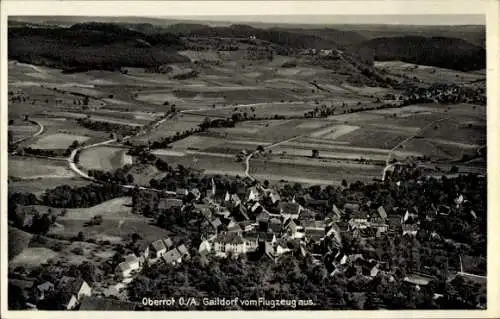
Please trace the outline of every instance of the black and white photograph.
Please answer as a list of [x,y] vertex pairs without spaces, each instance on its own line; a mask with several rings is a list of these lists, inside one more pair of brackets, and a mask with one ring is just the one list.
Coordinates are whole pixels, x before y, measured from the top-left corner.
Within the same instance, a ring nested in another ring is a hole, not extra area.
[[72,14],[9,14],[5,18],[5,86],[2,98],[2,142],[2,188],[2,246],[4,301],[10,314],[29,310],[31,315],[41,311],[224,311],[471,310],[486,312],[500,300],[488,298],[487,281],[497,269],[488,267],[488,190],[488,173],[498,174],[487,154],[487,76],[487,2],[476,0],[476,12],[427,14],[407,12],[386,14],[282,13],[275,2],[275,10],[251,15],[242,7],[239,14],[183,15],[152,7],[149,14],[119,11],[120,1],[115,1],[116,15],[100,13],[99,6]]

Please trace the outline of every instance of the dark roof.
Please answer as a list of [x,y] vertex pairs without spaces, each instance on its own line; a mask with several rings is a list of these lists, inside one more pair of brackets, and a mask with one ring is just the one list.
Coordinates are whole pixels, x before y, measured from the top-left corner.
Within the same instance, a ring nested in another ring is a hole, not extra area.
[[179,246],[178,245],[177,249],[182,256],[189,254],[189,253],[185,245],[183,244]]
[[387,213],[384,207],[383,206],[379,206],[381,207],[378,207],[377,211],[380,217],[385,219],[386,217],[387,219]]
[[304,229],[319,229],[324,230],[326,226],[325,222],[321,221],[313,220],[304,220],[300,222],[303,227],[304,225]]
[[221,233],[216,237],[215,242],[221,243],[224,244],[242,244],[243,242],[243,238],[236,232],[223,232],[225,233]]
[[344,210],[357,211],[359,210],[360,206],[359,204],[355,203],[346,203],[344,206]]
[[166,263],[171,263],[175,262],[182,257],[177,249],[174,248],[164,254],[162,257]]
[[[32,289],[34,284],[34,281],[29,280],[13,279],[8,279],[8,283],[12,285],[20,288],[24,290]],[[39,285],[36,287],[40,287],[42,285]],[[49,282],[45,282],[50,284],[52,284]]]
[[268,242],[272,241],[275,237],[274,233],[266,232],[260,232],[258,236],[259,238],[259,240]]
[[156,251],[166,250],[166,247],[163,241],[160,239],[161,240],[157,240],[151,243],[152,248]]
[[282,202],[279,204],[280,208],[284,214],[298,214],[300,209],[300,205],[298,203],[288,202]]
[[67,291],[72,293],[75,294],[79,291],[82,286],[84,282],[84,280],[80,278],[70,277],[67,276],[63,276],[59,282],[58,287],[58,289]]
[[167,249],[171,248],[173,245],[173,244],[172,240],[168,237],[166,238],[164,238],[163,241],[164,244]]
[[91,297],[85,296],[82,300],[79,310],[89,311],[93,310],[122,311],[130,311],[136,309],[136,304],[124,301],[112,299],[104,298]]

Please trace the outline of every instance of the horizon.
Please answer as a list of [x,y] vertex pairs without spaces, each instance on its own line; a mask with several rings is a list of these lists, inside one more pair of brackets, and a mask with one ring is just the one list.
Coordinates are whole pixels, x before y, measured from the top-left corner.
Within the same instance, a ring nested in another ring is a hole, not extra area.
[[263,15],[259,16],[253,15],[223,15],[215,16],[197,15],[175,16],[68,16],[64,15],[46,16],[9,16],[8,21],[12,20],[28,22],[27,20],[38,19],[42,22],[48,22],[52,20],[63,19],[74,19],[75,23],[83,21],[90,22],[101,19],[118,19],[122,22],[127,22],[127,19],[151,19],[158,20],[159,23],[164,22],[175,21],[171,24],[180,23],[228,24],[265,24],[296,25],[339,26],[347,25],[352,26],[415,26],[430,27],[434,26],[438,27],[455,26],[486,26],[486,22],[485,15],[473,14],[454,15],[432,14],[428,15],[416,14],[414,15]]

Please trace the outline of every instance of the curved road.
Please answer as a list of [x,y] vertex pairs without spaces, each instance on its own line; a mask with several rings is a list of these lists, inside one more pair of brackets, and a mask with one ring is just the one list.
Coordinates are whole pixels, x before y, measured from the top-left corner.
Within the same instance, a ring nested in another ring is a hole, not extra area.
[[391,157],[395,150],[414,138],[430,127],[442,121],[448,120],[449,119],[453,117],[449,116],[432,122],[428,124],[420,129],[413,135],[407,138],[401,142],[399,143],[391,149],[386,160],[386,165],[383,170],[382,173],[382,181],[384,181],[386,176],[387,171],[391,168],[397,165],[401,165],[403,163],[398,162],[391,164],[389,164]]
[[12,144],[17,144],[29,139],[36,137],[42,134],[44,131],[45,130],[44,125],[39,122],[31,119],[27,121],[30,122],[38,126],[39,128],[40,129],[31,136],[25,137],[24,137],[12,142]]

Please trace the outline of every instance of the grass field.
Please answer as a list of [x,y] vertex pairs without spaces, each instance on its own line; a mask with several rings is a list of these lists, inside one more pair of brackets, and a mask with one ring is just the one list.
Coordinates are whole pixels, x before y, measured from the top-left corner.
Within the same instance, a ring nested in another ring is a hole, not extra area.
[[57,134],[45,135],[40,138],[34,143],[30,145],[31,148],[38,149],[65,149],[69,147],[76,140],[79,144],[81,144],[89,140],[91,138],[84,136],[76,135],[61,133],[55,133]]
[[69,168],[66,161],[61,161],[37,158],[13,156],[9,156],[8,165],[8,175],[24,179],[40,179],[63,178],[73,177],[75,175]]
[[8,256],[9,260],[15,257],[28,247],[33,235],[30,234],[12,226],[8,226]]
[[8,187],[9,191],[16,192],[23,192],[32,193],[38,196],[42,195],[46,190],[55,188],[56,187],[64,185],[68,185],[74,187],[81,187],[89,184],[90,182],[83,180],[78,177],[74,177],[60,178],[54,177],[49,179],[45,178],[41,178],[32,180],[8,180]]
[[127,149],[117,147],[103,146],[99,146],[93,148],[87,149],[82,151],[80,155],[79,162],[79,166],[87,170],[91,169],[106,170],[114,170],[121,167],[125,164],[130,163],[131,159],[129,155],[126,155]]
[[50,249],[41,247],[28,247],[30,248],[25,248],[22,252],[15,256],[9,263],[9,267],[14,269],[19,266],[21,266],[27,269],[35,268],[45,263],[50,259],[55,259],[58,255],[58,253]]
[[485,79],[485,75],[477,72],[463,72],[429,66],[419,65],[398,61],[375,61],[375,67],[386,71],[391,74],[401,75],[404,74],[409,77],[416,77],[420,80],[426,83],[437,83],[435,82],[447,83],[466,84],[481,79]]

